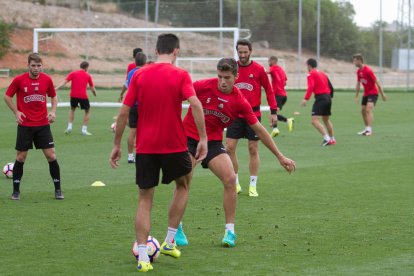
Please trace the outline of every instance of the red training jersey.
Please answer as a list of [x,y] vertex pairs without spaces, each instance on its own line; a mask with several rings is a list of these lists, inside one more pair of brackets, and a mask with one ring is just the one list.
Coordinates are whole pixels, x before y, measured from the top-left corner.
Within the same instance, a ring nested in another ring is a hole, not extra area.
[[28,72],[15,77],[5,93],[7,96],[12,97],[16,94],[17,109],[25,115],[23,118],[22,126],[43,126],[49,124],[48,118],[47,103],[46,96],[55,97],[56,95],[53,82],[50,76],[40,72],[38,79],[32,79]]
[[[238,88],[234,86],[233,90],[230,94],[226,94],[218,90],[218,78],[211,78],[194,82],[194,88],[198,98],[202,104],[205,118],[206,130],[208,138],[208,141],[215,140],[222,141],[224,128],[228,126],[237,118],[241,115],[246,120],[249,125],[255,124],[258,120],[250,105]],[[196,140],[199,140],[199,136],[192,112],[191,106],[184,119],[184,127],[187,136]]]
[[136,62],[131,62],[133,63],[129,63],[127,67],[126,77],[126,81],[128,79],[128,75],[131,70],[137,67],[135,63]]
[[190,75],[184,70],[175,66],[170,63],[154,63],[145,66],[137,70],[131,80],[124,102],[127,105],[131,107],[138,101],[138,117],[136,139],[136,152],[143,154],[165,154],[187,151],[187,138],[184,129],[181,116],[182,112],[182,102],[195,94]]
[[274,66],[270,66],[269,71],[270,74],[272,79],[272,86],[276,97],[277,96],[287,96],[285,88],[286,83],[287,79],[286,74],[284,70],[281,66],[277,65],[272,65]]
[[307,78],[308,86],[307,91],[304,98],[305,100],[309,100],[312,94],[312,92],[316,95],[322,94],[326,94],[330,95],[331,93],[327,75],[324,72],[317,69],[313,69],[308,73]]
[[88,83],[90,87],[93,87],[94,85],[92,78],[89,73],[82,69],[79,70],[73,71],[66,77],[66,81],[71,81],[71,86],[70,97],[74,98],[87,99],[88,99],[87,90]]
[[374,95],[378,95],[378,89],[376,83],[376,77],[373,71],[369,66],[365,65],[364,65],[362,69],[358,69],[357,74],[357,78],[358,82],[362,83],[362,84],[364,88],[364,92],[363,96]]
[[256,116],[260,116],[261,113],[259,108],[261,104],[261,86],[265,89],[267,101],[272,111],[277,111],[277,105],[272,87],[264,67],[257,63],[253,61],[247,66],[242,66],[238,60],[239,70],[238,69],[239,76],[235,83],[236,87],[241,91],[247,100],[255,111]]

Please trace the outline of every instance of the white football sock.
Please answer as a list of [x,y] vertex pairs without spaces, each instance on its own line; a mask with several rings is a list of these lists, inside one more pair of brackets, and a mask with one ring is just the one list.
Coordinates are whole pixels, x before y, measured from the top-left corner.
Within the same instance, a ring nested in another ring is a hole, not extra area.
[[87,126],[83,125],[82,127],[82,131],[83,133],[87,132]]
[[323,136],[324,140],[326,141],[330,141],[330,136],[327,134]]
[[239,180],[237,172],[236,175],[236,184],[239,184]]
[[250,186],[255,187],[256,187],[258,176],[250,176]]
[[128,159],[133,159],[134,158],[134,154],[132,153],[128,153]]
[[367,131],[372,132],[372,127],[368,126],[366,128]]
[[173,242],[175,235],[177,231],[177,229],[169,227],[168,226],[168,230],[167,235],[165,239],[165,241],[168,245],[168,246],[172,247],[174,245]]
[[139,244],[138,247],[139,261],[150,262],[150,261],[147,250],[147,245],[145,244]]
[[68,123],[68,127],[66,128],[71,129],[72,129],[73,123]]
[[234,223],[230,223],[225,225],[225,229],[230,231],[234,234],[235,233],[234,228]]

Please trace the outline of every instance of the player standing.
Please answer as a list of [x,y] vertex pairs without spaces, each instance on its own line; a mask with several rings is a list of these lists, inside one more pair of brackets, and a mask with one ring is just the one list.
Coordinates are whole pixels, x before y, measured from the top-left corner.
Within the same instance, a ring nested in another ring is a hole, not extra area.
[[[135,223],[139,255],[137,270],[144,272],[153,269],[148,257],[146,243],[150,228],[150,217],[154,193],[159,181],[160,169],[163,173],[162,183],[167,184],[174,180],[177,185],[169,208],[168,231],[165,240],[161,246],[161,253],[178,258],[181,254],[174,244],[173,240],[187,203],[189,188],[192,172],[192,165],[187,145],[187,139],[185,134],[181,117],[182,101],[188,100],[192,109],[198,132],[201,138],[196,153],[196,160],[200,161],[205,158],[207,151],[207,141],[202,106],[195,93],[190,76],[187,72],[173,65],[179,52],[179,38],[173,34],[161,34],[158,38],[156,46],[157,62],[146,66],[137,71],[132,78],[124,103],[119,112],[113,147],[110,158],[110,164],[115,169],[118,165],[118,161],[121,157],[120,145],[130,108],[138,101],[138,114],[136,148],[136,182],[139,187],[139,197]],[[165,127],[167,120],[169,127]]]
[[[267,100],[271,112],[270,121],[272,128],[277,122],[277,105],[275,100],[275,96],[268,77],[264,67],[250,59],[252,48],[251,42],[245,39],[239,39],[236,44],[236,48],[239,59],[238,63],[239,67],[239,76],[236,81],[236,85],[240,90],[250,104],[260,122],[261,116],[260,108],[261,100],[261,86],[265,89]],[[256,197],[258,196],[256,185],[257,185],[259,166],[260,166],[258,137],[243,118],[238,118],[227,128],[226,139],[226,147],[227,151],[230,156],[236,175],[236,187],[237,193],[241,193],[241,187],[239,183],[238,176],[239,166],[236,154],[236,150],[238,139],[244,138],[248,139],[249,161],[250,182],[249,189],[249,196]]]
[[[4,98],[5,102],[15,115],[17,124],[16,152],[16,159],[13,169],[13,191],[11,200],[20,200],[20,184],[23,173],[23,166],[28,154],[28,150],[33,148],[33,142],[37,150],[41,148],[49,164],[49,169],[55,188],[55,199],[64,199],[61,189],[60,169],[56,157],[53,138],[49,124],[54,122],[56,117],[57,98],[52,79],[46,74],[41,72],[42,68],[42,60],[39,54],[33,53],[28,56],[28,72],[15,77],[5,93]],[[46,96],[51,97],[51,109],[48,114]],[[14,104],[12,99],[15,94],[17,106]]]
[[119,98],[118,102],[122,102],[124,95],[127,90],[128,86],[126,85],[127,79],[128,81],[128,76],[129,72],[135,68],[136,68],[135,58],[137,53],[143,52],[144,51],[140,48],[134,48],[132,54],[133,52],[133,57],[134,61],[128,64],[126,72],[125,83],[123,84],[121,92]]
[[64,133],[68,134],[72,132],[75,111],[78,106],[85,111],[82,127],[81,131],[82,135],[86,135],[88,136],[93,135],[87,131],[87,125],[89,121],[90,117],[90,105],[87,93],[87,87],[88,85],[94,96],[96,96],[96,92],[93,81],[91,76],[88,72],[89,64],[86,60],[80,63],[80,70],[76,70],[69,73],[64,81],[54,89],[58,90],[69,82],[71,82],[70,101],[71,107],[69,113],[68,126]]
[[[136,131],[138,116],[137,108],[139,103],[135,103],[133,107],[132,106],[129,114],[128,123],[130,130],[128,134],[127,144],[128,150],[128,155],[127,159],[128,163],[135,163],[135,158],[133,153],[136,136]],[[135,61],[136,67],[129,72],[128,75],[127,80],[125,84],[128,89],[129,85],[129,84],[132,78],[132,77],[136,71],[137,70],[146,64],[146,62],[147,58],[145,54],[141,52],[138,52],[135,57]]]
[[[280,114],[279,112],[283,107],[287,100],[287,94],[285,88],[287,80],[286,74],[283,68],[278,65],[278,58],[275,56],[271,56],[268,61],[269,67],[269,71],[266,73],[270,74],[272,81],[272,86],[274,91],[277,104],[278,116],[277,114],[278,122],[286,122],[288,127],[288,131],[292,131],[293,129],[294,118],[287,118]],[[280,132],[276,124],[271,132],[273,137],[277,136]]]
[[[238,74],[238,66],[236,61],[231,58],[222,58],[217,65],[217,72],[218,78],[214,78],[197,81],[193,84],[197,95],[203,106],[208,140],[208,152],[207,156],[201,163],[204,168],[208,168],[222,181],[224,189],[223,200],[223,204],[225,215],[225,234],[222,240],[222,244],[227,247],[231,247],[235,246],[236,236],[234,226],[235,221],[237,197],[236,190],[236,175],[233,168],[231,160],[222,143],[224,128],[230,125],[233,121],[242,116],[246,122],[270,151],[276,156],[282,166],[290,173],[295,170],[295,162],[285,157],[279,150],[267,131],[258,120],[250,105],[238,88],[234,84]],[[199,141],[199,136],[192,112],[190,107],[184,119],[184,126],[188,139],[188,147],[192,157],[193,168],[196,164],[196,151]]]
[[363,63],[363,56],[361,54],[357,54],[353,55],[353,64],[358,68],[357,73],[356,96],[355,100],[358,104],[358,99],[360,88],[361,82],[364,88],[364,93],[362,98],[361,107],[362,105],[361,112],[365,127],[363,131],[359,132],[358,131],[358,135],[368,136],[372,135],[373,114],[373,110],[378,98],[378,91],[380,92],[382,98],[385,102],[387,98],[372,69],[368,66]]
[[[322,146],[333,145],[337,143],[334,137],[333,125],[330,120],[331,112],[331,107],[332,103],[331,99],[333,95],[333,87],[328,78],[326,74],[322,71],[316,69],[317,65],[317,61],[311,58],[306,61],[307,67],[309,72],[307,76],[308,87],[304,98],[301,103],[302,106],[306,106],[306,103],[310,98],[313,92],[315,95],[315,101],[313,105],[312,112],[312,125],[322,134],[323,138]],[[321,117],[326,129],[320,122]]]

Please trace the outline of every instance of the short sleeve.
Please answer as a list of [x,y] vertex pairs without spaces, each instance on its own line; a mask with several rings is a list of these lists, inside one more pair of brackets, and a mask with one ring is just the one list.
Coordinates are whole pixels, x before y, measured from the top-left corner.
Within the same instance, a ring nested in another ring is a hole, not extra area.
[[14,78],[12,82],[9,86],[5,93],[7,96],[12,97],[16,94],[18,90],[18,86],[19,82],[17,78]]
[[55,97],[56,97],[56,93],[52,79],[49,76],[48,79],[48,86],[47,95],[52,98]]
[[189,74],[185,71],[183,71],[182,81],[181,86],[181,97],[182,101],[186,100],[192,96],[195,96],[195,92],[194,87]]

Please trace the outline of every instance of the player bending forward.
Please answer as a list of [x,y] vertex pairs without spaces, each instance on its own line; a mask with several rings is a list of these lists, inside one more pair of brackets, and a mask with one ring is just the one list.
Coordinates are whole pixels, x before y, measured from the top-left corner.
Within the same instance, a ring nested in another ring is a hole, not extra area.
[[[237,197],[236,188],[236,175],[231,160],[222,143],[223,135],[223,130],[228,126],[236,119],[242,116],[260,139],[265,145],[276,157],[283,168],[290,173],[295,170],[295,163],[292,159],[287,158],[280,152],[267,130],[262,126],[249,103],[240,91],[234,84],[238,74],[238,66],[236,61],[231,58],[222,58],[217,65],[217,72],[218,78],[214,78],[197,81],[194,84],[196,94],[202,104],[204,113],[208,140],[208,151],[207,156],[201,163],[204,168],[209,168],[222,182],[224,187],[223,204],[225,215],[225,234],[221,244],[227,247],[231,247],[235,246],[236,235],[234,230]],[[190,107],[184,119],[184,126],[186,134],[188,138],[188,147],[192,157],[193,168],[196,164],[196,159],[195,159],[199,138],[196,124]],[[175,239],[178,245],[179,240]]]

